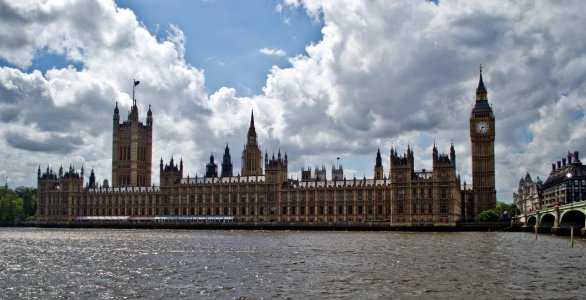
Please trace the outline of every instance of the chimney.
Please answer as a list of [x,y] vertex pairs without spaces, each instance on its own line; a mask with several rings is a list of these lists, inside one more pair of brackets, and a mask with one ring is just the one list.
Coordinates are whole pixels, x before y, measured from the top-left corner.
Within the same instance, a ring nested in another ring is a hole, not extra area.
[[556,168],[556,166],[554,162],[552,165],[552,172],[555,172]]
[[564,168],[566,165],[566,159],[564,158],[562,158],[562,164]]
[[567,156],[567,161],[568,165],[571,165],[572,163],[572,157],[569,153]]
[[557,168],[558,170],[561,169],[561,162],[559,161],[557,161]]
[[579,152],[577,151],[574,152],[575,161],[579,161]]

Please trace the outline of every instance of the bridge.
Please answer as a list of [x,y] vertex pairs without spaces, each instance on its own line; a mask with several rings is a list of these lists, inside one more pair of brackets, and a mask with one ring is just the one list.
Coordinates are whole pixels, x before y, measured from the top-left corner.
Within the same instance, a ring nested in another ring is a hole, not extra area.
[[582,230],[581,231],[582,236],[586,236],[586,201],[580,201],[561,205],[557,204],[552,206],[525,213],[516,219],[523,224],[523,227],[530,228],[537,226],[538,229],[543,232],[548,232],[557,233],[561,231],[567,231],[571,228]]

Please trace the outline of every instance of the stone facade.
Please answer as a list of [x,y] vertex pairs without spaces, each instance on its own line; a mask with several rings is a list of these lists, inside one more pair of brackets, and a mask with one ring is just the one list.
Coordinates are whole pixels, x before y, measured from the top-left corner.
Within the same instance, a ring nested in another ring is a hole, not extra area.
[[579,152],[576,151],[567,155],[567,159],[565,158],[552,165],[552,170],[547,178],[543,183],[541,187],[540,198],[540,202],[543,207],[549,207],[586,200],[586,168],[579,159]]
[[471,151],[472,155],[473,199],[472,207],[474,220],[478,221],[478,217],[482,211],[496,208],[495,169],[494,149],[495,133],[495,118],[491,107],[488,101],[487,92],[482,77],[482,69],[480,69],[480,78],[476,93],[476,100],[475,105],[471,113],[470,122]]
[[127,121],[120,123],[120,116],[117,104],[114,110],[113,123],[112,165],[112,187],[133,186],[148,186],[152,184],[151,180],[152,164],[152,140],[153,118],[150,106],[147,115],[146,125],[139,121],[138,107],[134,98],[134,87],[139,83],[135,80],[133,88],[133,104],[129,113]]
[[523,214],[541,209],[541,204],[540,194],[542,183],[538,176],[534,183],[528,171],[526,176],[520,179],[518,189],[516,193],[513,193],[513,202],[517,207],[520,214]]
[[[311,178],[311,170],[302,170],[302,180],[288,179],[288,154],[264,155],[264,168],[252,113],[245,147],[242,153],[241,174],[232,177],[232,166],[229,148],[225,149],[220,176],[213,155],[207,165],[206,177],[201,178],[183,178],[183,162],[175,163],[172,157],[167,164],[160,160],[160,186],[150,186],[150,161],[151,155],[152,113],[149,108],[146,127],[138,122],[138,112],[134,103],[127,122],[120,125],[118,107],[114,112],[114,125],[112,186],[97,187],[93,170],[88,184],[84,187],[83,169],[80,176],[72,167],[66,174],[56,174],[49,168],[43,173],[38,169],[38,185],[39,189],[37,221],[71,221],[80,216],[232,216],[239,222],[384,222],[419,226],[454,225],[463,218],[467,210],[474,210],[474,214],[482,208],[494,208],[494,115],[486,102],[486,92],[481,76],[476,101],[481,110],[474,109],[470,120],[473,155],[473,181],[480,186],[480,195],[466,188],[462,191],[456,169],[456,153],[452,144],[448,154],[441,154],[434,144],[432,154],[433,170],[415,170],[414,151],[409,147],[402,155],[395,149],[390,150],[390,171],[384,174],[380,149],[376,153],[373,179],[345,179],[342,166],[332,167],[332,179],[326,178],[325,167],[317,168],[315,176]],[[475,130],[481,120],[489,125],[487,132]],[[130,151],[130,155],[124,156],[125,151]],[[474,203],[466,202],[473,197]]]

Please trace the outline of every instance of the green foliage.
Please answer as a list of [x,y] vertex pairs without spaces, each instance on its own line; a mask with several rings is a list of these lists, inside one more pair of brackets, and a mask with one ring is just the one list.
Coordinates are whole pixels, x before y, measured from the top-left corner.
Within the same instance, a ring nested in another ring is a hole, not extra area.
[[496,221],[500,220],[500,216],[497,214],[492,210],[484,210],[486,211],[482,211],[479,216],[480,221],[485,222]]
[[37,188],[25,187],[21,186],[16,188],[14,192],[23,200],[23,208],[24,218],[28,219],[30,217],[36,215],[37,195]]
[[507,212],[512,216],[514,216],[518,214],[518,209],[516,205],[511,203],[512,204],[509,204],[502,202],[497,201],[495,213],[500,216],[501,216],[506,212]]
[[13,191],[9,189],[4,188],[0,188],[0,221],[10,221],[21,220],[24,216],[23,204],[23,200]]

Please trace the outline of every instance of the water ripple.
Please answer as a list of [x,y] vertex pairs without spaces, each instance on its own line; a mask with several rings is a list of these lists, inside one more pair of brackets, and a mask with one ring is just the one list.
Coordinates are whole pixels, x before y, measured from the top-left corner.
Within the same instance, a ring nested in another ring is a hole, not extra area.
[[343,298],[376,299],[466,299],[581,299],[586,265],[584,240],[577,240],[573,249],[566,238],[543,235],[536,241],[530,233],[443,233],[361,232],[231,231],[132,230],[2,228],[0,232],[0,298],[60,298],[93,299],[146,298],[152,299],[185,298],[255,299],[268,298],[299,299],[334,299]]

